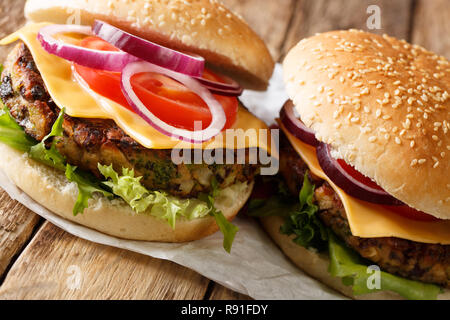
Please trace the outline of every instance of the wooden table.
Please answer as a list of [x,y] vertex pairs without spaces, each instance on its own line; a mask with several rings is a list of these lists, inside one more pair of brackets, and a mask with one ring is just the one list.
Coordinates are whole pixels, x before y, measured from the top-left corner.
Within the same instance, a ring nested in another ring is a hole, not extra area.
[[[75,237],[44,220],[9,197],[4,191],[0,191],[0,299],[247,299],[248,297],[233,292],[188,269],[173,263],[115,248],[89,242]],[[226,5],[243,16],[267,43],[275,59],[281,60],[288,50],[301,39],[319,32],[335,29],[359,28],[367,30],[368,6],[374,4],[381,8],[381,30],[372,30],[378,33],[386,33],[424,46],[450,58],[450,0],[251,0],[225,0]],[[4,36],[23,23],[23,0],[0,0],[0,36]],[[74,271],[73,266],[77,266],[82,273],[81,289],[69,289],[68,282]],[[8,50],[2,48],[0,58],[4,59]]]

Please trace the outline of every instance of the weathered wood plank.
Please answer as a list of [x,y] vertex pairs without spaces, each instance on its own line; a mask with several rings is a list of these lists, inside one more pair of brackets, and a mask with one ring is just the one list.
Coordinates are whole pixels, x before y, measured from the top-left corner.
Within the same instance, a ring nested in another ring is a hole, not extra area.
[[216,283],[214,283],[214,286],[210,296],[209,297],[210,300],[252,300],[249,296],[238,293],[228,289],[223,286]]
[[261,37],[265,41],[275,60],[279,59],[283,43],[284,37],[288,29],[289,23],[295,6],[296,0],[279,0],[275,1],[247,0],[221,0],[228,8],[242,16],[248,23]]
[[[295,10],[292,24],[289,29],[287,38],[283,48],[283,55],[287,52],[299,41],[304,38],[315,34],[315,33],[333,30],[355,28],[381,34],[385,33],[403,39],[407,39],[409,34],[412,4],[412,0],[380,0],[376,1],[370,0],[298,0]],[[381,10],[381,29],[368,30],[367,21],[370,15],[366,12],[370,5],[377,5]]]
[[38,223],[40,218],[35,214],[17,202],[13,200],[2,190],[0,192],[0,269],[0,279],[12,260],[18,253],[31,236],[34,228]]
[[0,289],[0,299],[203,299],[209,280],[190,270],[170,262],[153,258],[128,251],[89,242],[73,236],[46,222],[17,260],[12,267]]
[[450,59],[450,1],[446,0],[419,0],[417,3],[414,14],[414,21],[412,31],[412,41],[423,46],[428,49],[445,56]]
[[[0,0],[0,39],[13,32],[19,27],[23,25],[25,21],[23,10],[26,0]],[[0,47],[0,63],[3,63],[11,46],[7,46],[5,47]]]

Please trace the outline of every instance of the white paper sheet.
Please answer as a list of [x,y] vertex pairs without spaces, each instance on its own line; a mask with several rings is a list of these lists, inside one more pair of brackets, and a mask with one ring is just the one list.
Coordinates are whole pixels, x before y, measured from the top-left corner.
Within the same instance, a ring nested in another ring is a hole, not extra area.
[[[14,185],[4,173],[0,171],[0,185],[10,196],[41,216],[66,231],[74,235],[87,240],[129,250],[157,258],[169,260],[196,271],[206,277],[223,285],[228,288],[257,299],[342,299],[341,295],[323,285],[306,275],[289,262],[281,252],[260,227],[256,220],[244,216],[236,218],[233,222],[240,228],[234,242],[231,254],[226,253],[222,246],[223,235],[219,232],[207,238],[186,244],[172,244],[125,240],[106,235],[66,220],[52,213],[37,203]],[[287,98],[283,88],[281,65],[277,65],[268,92],[257,92],[247,91],[241,98],[244,104],[255,114],[268,123],[272,123],[279,110]]]

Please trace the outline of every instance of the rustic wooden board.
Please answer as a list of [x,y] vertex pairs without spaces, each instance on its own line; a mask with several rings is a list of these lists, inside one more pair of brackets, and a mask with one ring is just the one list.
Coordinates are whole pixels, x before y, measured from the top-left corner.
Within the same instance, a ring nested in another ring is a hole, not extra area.
[[[26,0],[0,0],[0,39],[15,31],[26,22],[23,14],[23,8]],[[6,57],[9,47],[0,48],[0,62],[2,63]]]
[[[283,54],[287,53],[299,40],[319,32],[323,32],[332,30],[356,28],[380,34],[384,33],[404,39],[408,38],[409,34],[412,0],[380,0],[376,1],[370,0],[315,0],[313,1],[299,0],[296,5],[293,20],[288,32],[283,48]],[[366,9],[371,5],[378,5],[381,10],[381,30],[368,30],[367,25],[367,20],[369,16]]]
[[412,41],[423,46],[428,49],[445,56],[450,59],[450,0],[421,0],[417,2],[414,14],[414,21],[412,31]]
[[10,199],[10,198],[2,189],[0,192],[0,249],[0,279],[15,256],[19,253],[21,249],[31,236],[34,228],[38,223],[41,218],[17,202]]
[[[173,263],[124,250],[92,243],[73,236],[49,223],[45,223],[12,267],[0,289],[0,299],[202,299],[206,292],[209,280],[190,270]],[[76,281],[79,274],[80,283]]]
[[252,300],[249,296],[238,293],[230,290],[216,283],[215,284],[210,296],[207,298],[210,300]]

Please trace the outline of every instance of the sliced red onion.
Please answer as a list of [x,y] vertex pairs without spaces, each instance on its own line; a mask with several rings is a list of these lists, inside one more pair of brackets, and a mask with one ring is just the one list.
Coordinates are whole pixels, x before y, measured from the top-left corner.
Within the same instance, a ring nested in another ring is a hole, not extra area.
[[334,183],[348,194],[358,199],[373,203],[385,205],[393,205],[397,206],[404,205],[403,203],[380,188],[373,188],[357,180],[353,177],[340,165],[338,161],[331,156],[329,144],[320,143],[316,150],[317,150],[317,155],[320,165],[325,173]]
[[[220,133],[223,129],[226,123],[226,116],[222,106],[212,95],[209,90],[204,87],[196,80],[186,75],[166,69],[150,63],[141,61],[131,63],[124,68],[121,78],[121,84],[122,90],[130,106],[147,122],[158,131],[166,135],[174,138],[192,143],[202,143],[211,139]],[[209,126],[205,130],[191,131],[174,127],[168,124],[155,116],[142,102],[137,96],[132,87],[131,82],[132,75],[145,72],[152,72],[165,75],[178,81],[184,85],[203,99],[209,108],[212,116],[212,120]]]
[[88,35],[93,35],[91,28],[87,26],[71,25],[50,25],[40,29],[36,38],[40,41],[42,47],[49,53],[86,67],[109,71],[120,72],[125,66],[131,62],[138,61],[139,59],[127,53],[119,51],[114,52],[90,49],[66,43],[55,39],[53,36],[59,33],[78,33]]
[[296,116],[294,110],[294,105],[292,101],[288,100],[284,105],[280,112],[280,118],[283,124],[290,133],[297,138],[306,143],[315,147],[321,143],[316,139],[314,131],[309,128],[300,120]]
[[197,55],[191,55],[177,51],[171,49],[149,41],[133,35],[102,21],[96,20],[92,29],[94,34],[118,48],[128,53],[141,59],[156,65],[191,76],[196,76],[200,77],[203,73],[205,63],[204,58]]
[[243,92],[243,88],[235,81],[229,78],[225,78],[228,83],[223,83],[210,80],[199,77],[193,77],[197,80],[204,86],[207,88],[214,94],[229,96],[240,96]]

